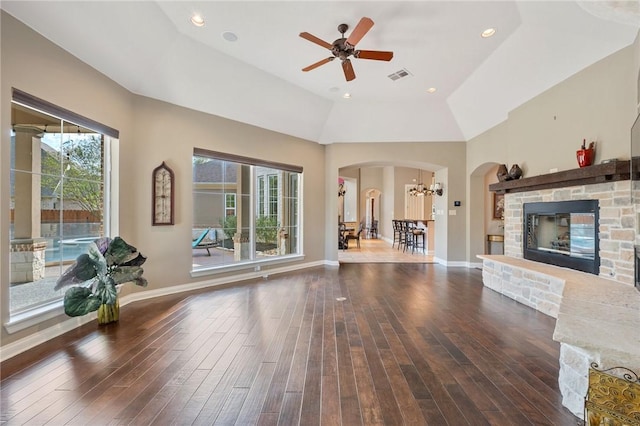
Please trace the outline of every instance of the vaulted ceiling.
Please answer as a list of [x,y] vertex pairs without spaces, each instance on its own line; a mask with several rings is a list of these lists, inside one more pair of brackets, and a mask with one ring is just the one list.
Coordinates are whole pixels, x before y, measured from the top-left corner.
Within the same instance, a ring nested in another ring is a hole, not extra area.
[[[582,69],[632,43],[637,35],[640,18],[638,2],[611,2],[539,1],[211,1],[112,1],[2,1],[0,7],[47,38],[134,93],[321,143],[348,142],[466,141],[506,119],[511,110]],[[298,36],[304,31],[330,43],[341,37],[337,27],[344,22],[349,26],[345,37],[365,15],[375,23],[357,45],[357,49],[394,51],[391,62],[351,58],[356,78],[347,83],[338,59],[306,73],[301,69],[331,55],[330,51]],[[189,21],[194,12],[204,17],[205,25],[197,28]],[[487,28],[496,28],[495,36],[483,39],[479,34]],[[409,75],[394,81],[388,76],[403,69]]]

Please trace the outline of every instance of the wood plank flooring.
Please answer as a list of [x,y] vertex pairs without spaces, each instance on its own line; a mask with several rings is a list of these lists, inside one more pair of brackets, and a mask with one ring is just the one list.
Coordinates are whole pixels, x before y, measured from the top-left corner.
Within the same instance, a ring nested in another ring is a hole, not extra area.
[[481,271],[418,263],[410,264],[344,264],[339,268],[315,268],[233,286],[175,295],[123,306],[119,323],[101,327],[90,323],[0,364],[0,423],[8,425],[150,425],[403,425],[579,425],[579,420],[562,407],[557,381],[559,345],[551,340],[555,320],[482,287]]

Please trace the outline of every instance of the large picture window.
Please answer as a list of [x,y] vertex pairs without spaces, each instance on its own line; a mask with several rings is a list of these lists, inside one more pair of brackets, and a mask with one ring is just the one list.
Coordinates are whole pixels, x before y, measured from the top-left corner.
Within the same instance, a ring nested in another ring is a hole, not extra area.
[[108,233],[108,192],[106,182],[107,158],[105,147],[109,138],[104,134],[85,126],[82,122],[91,122],[80,117],[75,122],[65,119],[64,115],[77,116],[21,92],[15,93],[12,107],[12,118],[10,172],[10,314],[12,319],[59,304],[65,289],[54,291],[55,282],[80,254],[85,252],[89,243]]
[[300,253],[299,186],[302,167],[271,163],[259,160],[199,149],[195,149],[193,157],[193,197],[194,205],[193,220],[193,270],[199,270],[280,258]]

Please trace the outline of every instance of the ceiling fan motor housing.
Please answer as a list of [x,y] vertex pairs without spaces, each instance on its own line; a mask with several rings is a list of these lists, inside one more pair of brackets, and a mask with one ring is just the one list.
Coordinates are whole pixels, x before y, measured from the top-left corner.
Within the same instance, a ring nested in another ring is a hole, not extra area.
[[354,46],[352,46],[346,42],[346,38],[341,38],[334,41],[332,47],[331,51],[334,56],[342,60],[346,60],[349,56],[354,55]]

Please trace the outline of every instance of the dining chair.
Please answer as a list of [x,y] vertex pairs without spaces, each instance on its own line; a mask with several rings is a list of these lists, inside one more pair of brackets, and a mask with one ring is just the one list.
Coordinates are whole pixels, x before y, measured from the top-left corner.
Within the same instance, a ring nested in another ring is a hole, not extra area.
[[397,242],[399,245],[401,229],[400,226],[399,221],[395,219],[392,219],[393,236],[392,247],[393,248]]
[[364,227],[362,223],[360,223],[356,234],[347,234],[346,237],[346,242],[348,247],[348,242],[351,240],[356,240],[357,242],[357,248],[360,248],[360,238]]
[[370,227],[369,232],[369,237],[372,238],[378,238],[378,220],[373,220]]
[[410,246],[412,254],[414,253],[416,249],[419,250],[421,249],[424,254],[425,246],[425,233],[423,229],[418,227],[416,223],[412,221],[407,222],[407,237],[406,250],[408,250]]
[[398,251],[402,246],[402,248],[404,252],[406,248],[407,236],[407,221],[405,220],[398,220],[399,232],[398,247]]

